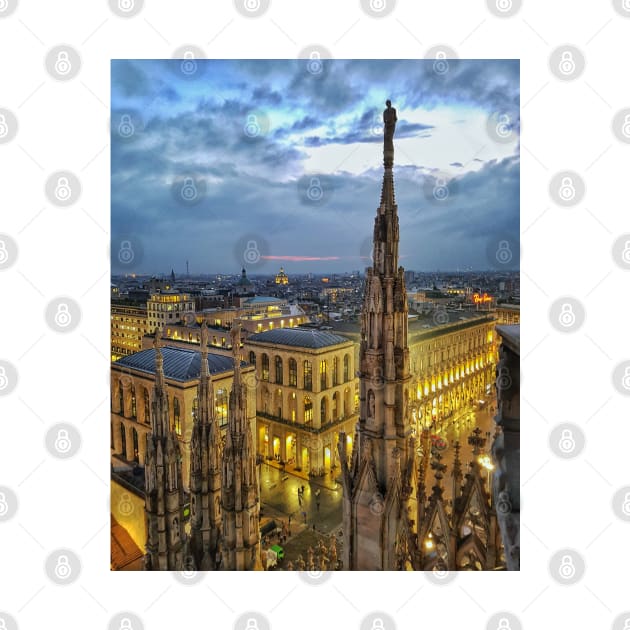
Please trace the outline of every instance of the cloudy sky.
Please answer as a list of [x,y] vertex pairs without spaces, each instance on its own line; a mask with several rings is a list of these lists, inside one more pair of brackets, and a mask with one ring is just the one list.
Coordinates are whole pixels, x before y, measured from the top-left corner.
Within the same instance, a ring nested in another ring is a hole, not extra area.
[[371,237],[382,177],[382,113],[387,97],[397,109],[394,174],[400,224],[402,266],[419,271],[496,268],[497,247],[518,251],[519,217],[519,62],[510,60],[450,60],[446,69],[430,60],[322,60],[221,61],[217,60],[112,60],[112,260],[114,272],[183,273],[188,259],[191,273],[237,273],[244,265],[250,274],[275,272],[282,264],[288,273],[326,273],[363,269],[370,264]]

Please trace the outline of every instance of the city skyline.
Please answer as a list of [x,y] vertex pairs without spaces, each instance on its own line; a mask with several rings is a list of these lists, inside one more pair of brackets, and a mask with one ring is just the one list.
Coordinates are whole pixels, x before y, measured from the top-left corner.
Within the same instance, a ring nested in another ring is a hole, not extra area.
[[[282,266],[290,274],[362,271],[371,263],[371,219],[379,186],[380,160],[373,147],[382,135],[381,105],[390,96],[399,112],[396,186],[401,225],[401,264],[410,270],[447,271],[496,268],[492,255],[503,240],[518,250],[519,214],[519,160],[518,153],[519,61],[450,61],[446,73],[436,73],[433,61],[320,61],[320,73],[309,72],[309,60],[245,61],[196,60],[187,75],[181,61],[112,61],[112,273],[182,273],[188,260],[192,273],[236,273],[244,265],[250,275],[268,275]],[[498,115],[512,120],[509,141],[497,141],[488,130]],[[135,257],[132,266],[121,264],[116,254],[124,240],[133,244]],[[258,254],[247,259],[242,252],[253,240]],[[519,256],[514,254],[508,268],[517,269]],[[313,182],[317,194],[308,196]]]

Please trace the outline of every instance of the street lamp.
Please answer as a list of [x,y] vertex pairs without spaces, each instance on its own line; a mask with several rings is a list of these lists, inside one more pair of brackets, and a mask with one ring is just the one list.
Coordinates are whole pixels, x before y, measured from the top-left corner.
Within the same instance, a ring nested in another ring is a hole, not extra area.
[[479,456],[478,461],[481,466],[486,469],[487,473],[487,479],[488,491],[491,495],[490,476],[491,472],[495,469],[495,467],[489,455],[488,454],[484,454]]

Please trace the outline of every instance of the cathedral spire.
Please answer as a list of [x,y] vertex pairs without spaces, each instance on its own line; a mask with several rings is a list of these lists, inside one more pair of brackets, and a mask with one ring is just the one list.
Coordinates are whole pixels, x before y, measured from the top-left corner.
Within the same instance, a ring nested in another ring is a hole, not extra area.
[[151,410],[151,432],[146,437],[145,482],[145,510],[147,530],[145,565],[146,570],[183,570],[188,560],[188,543],[184,528],[184,501],[181,453],[178,438],[171,429],[161,344],[161,329],[157,328],[155,336],[155,380]]
[[[360,412],[355,439],[360,455],[347,465],[344,445],[339,445],[344,485],[344,568],[356,570],[393,570],[400,564],[396,552],[407,511],[411,486],[411,475],[415,474],[415,451],[409,415],[410,376],[407,324],[408,311],[403,269],[398,264],[399,227],[393,180],[394,134],[397,118],[396,111],[388,100],[383,114],[384,130],[384,169],[380,203],[374,222],[373,249],[373,265],[368,268],[361,319],[361,342],[359,356],[360,378]],[[376,511],[374,505],[382,506]]]
[[251,421],[249,417],[246,396],[246,389],[243,385],[241,375],[240,339],[241,331],[240,323],[235,320],[230,331],[234,364],[234,373],[232,389],[229,398],[228,423],[223,458],[221,495],[223,535],[222,542],[222,568],[228,570],[251,570],[260,567],[260,542],[259,519],[260,497],[256,464],[256,453],[253,443]]

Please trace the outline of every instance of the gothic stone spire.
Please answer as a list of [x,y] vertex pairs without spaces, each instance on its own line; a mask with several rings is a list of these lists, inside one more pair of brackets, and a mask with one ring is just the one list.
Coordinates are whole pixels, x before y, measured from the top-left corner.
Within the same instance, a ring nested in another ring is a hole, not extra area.
[[183,570],[187,561],[187,541],[183,523],[184,498],[182,478],[180,446],[176,435],[170,428],[168,401],[160,342],[161,330],[157,329],[155,340],[155,352],[156,374],[151,411],[151,433],[147,434],[147,443],[145,467],[145,515],[147,527],[147,536],[145,566],[147,570]]
[[201,327],[200,378],[198,387],[197,412],[194,417],[191,439],[191,471],[190,475],[191,493],[191,546],[196,566],[203,570],[211,570],[217,568],[217,557],[221,528],[221,487],[220,442],[218,430],[215,418],[214,393],[208,366],[208,332],[205,320]]
[[241,380],[240,333],[240,325],[234,321],[231,332],[232,346],[234,361],[234,374],[233,385],[229,400],[228,424],[223,459],[221,496],[223,533],[222,546],[223,570],[251,570],[257,568],[260,564],[259,506],[260,502],[255,450],[253,444],[251,424],[247,414],[246,389]]
[[388,100],[384,114],[384,170],[380,204],[376,211],[373,240],[373,265],[368,268],[361,319],[360,374],[360,412],[355,439],[360,454],[348,468],[345,456],[345,446],[340,443],[340,459],[345,462],[343,510],[345,543],[344,548],[344,568],[359,570],[391,570],[397,567],[395,550],[396,536],[409,499],[410,475],[415,474],[415,457],[408,411],[410,382],[409,353],[407,342],[407,324],[408,310],[403,268],[398,266],[399,227],[393,177],[393,137],[397,118],[396,111]]

